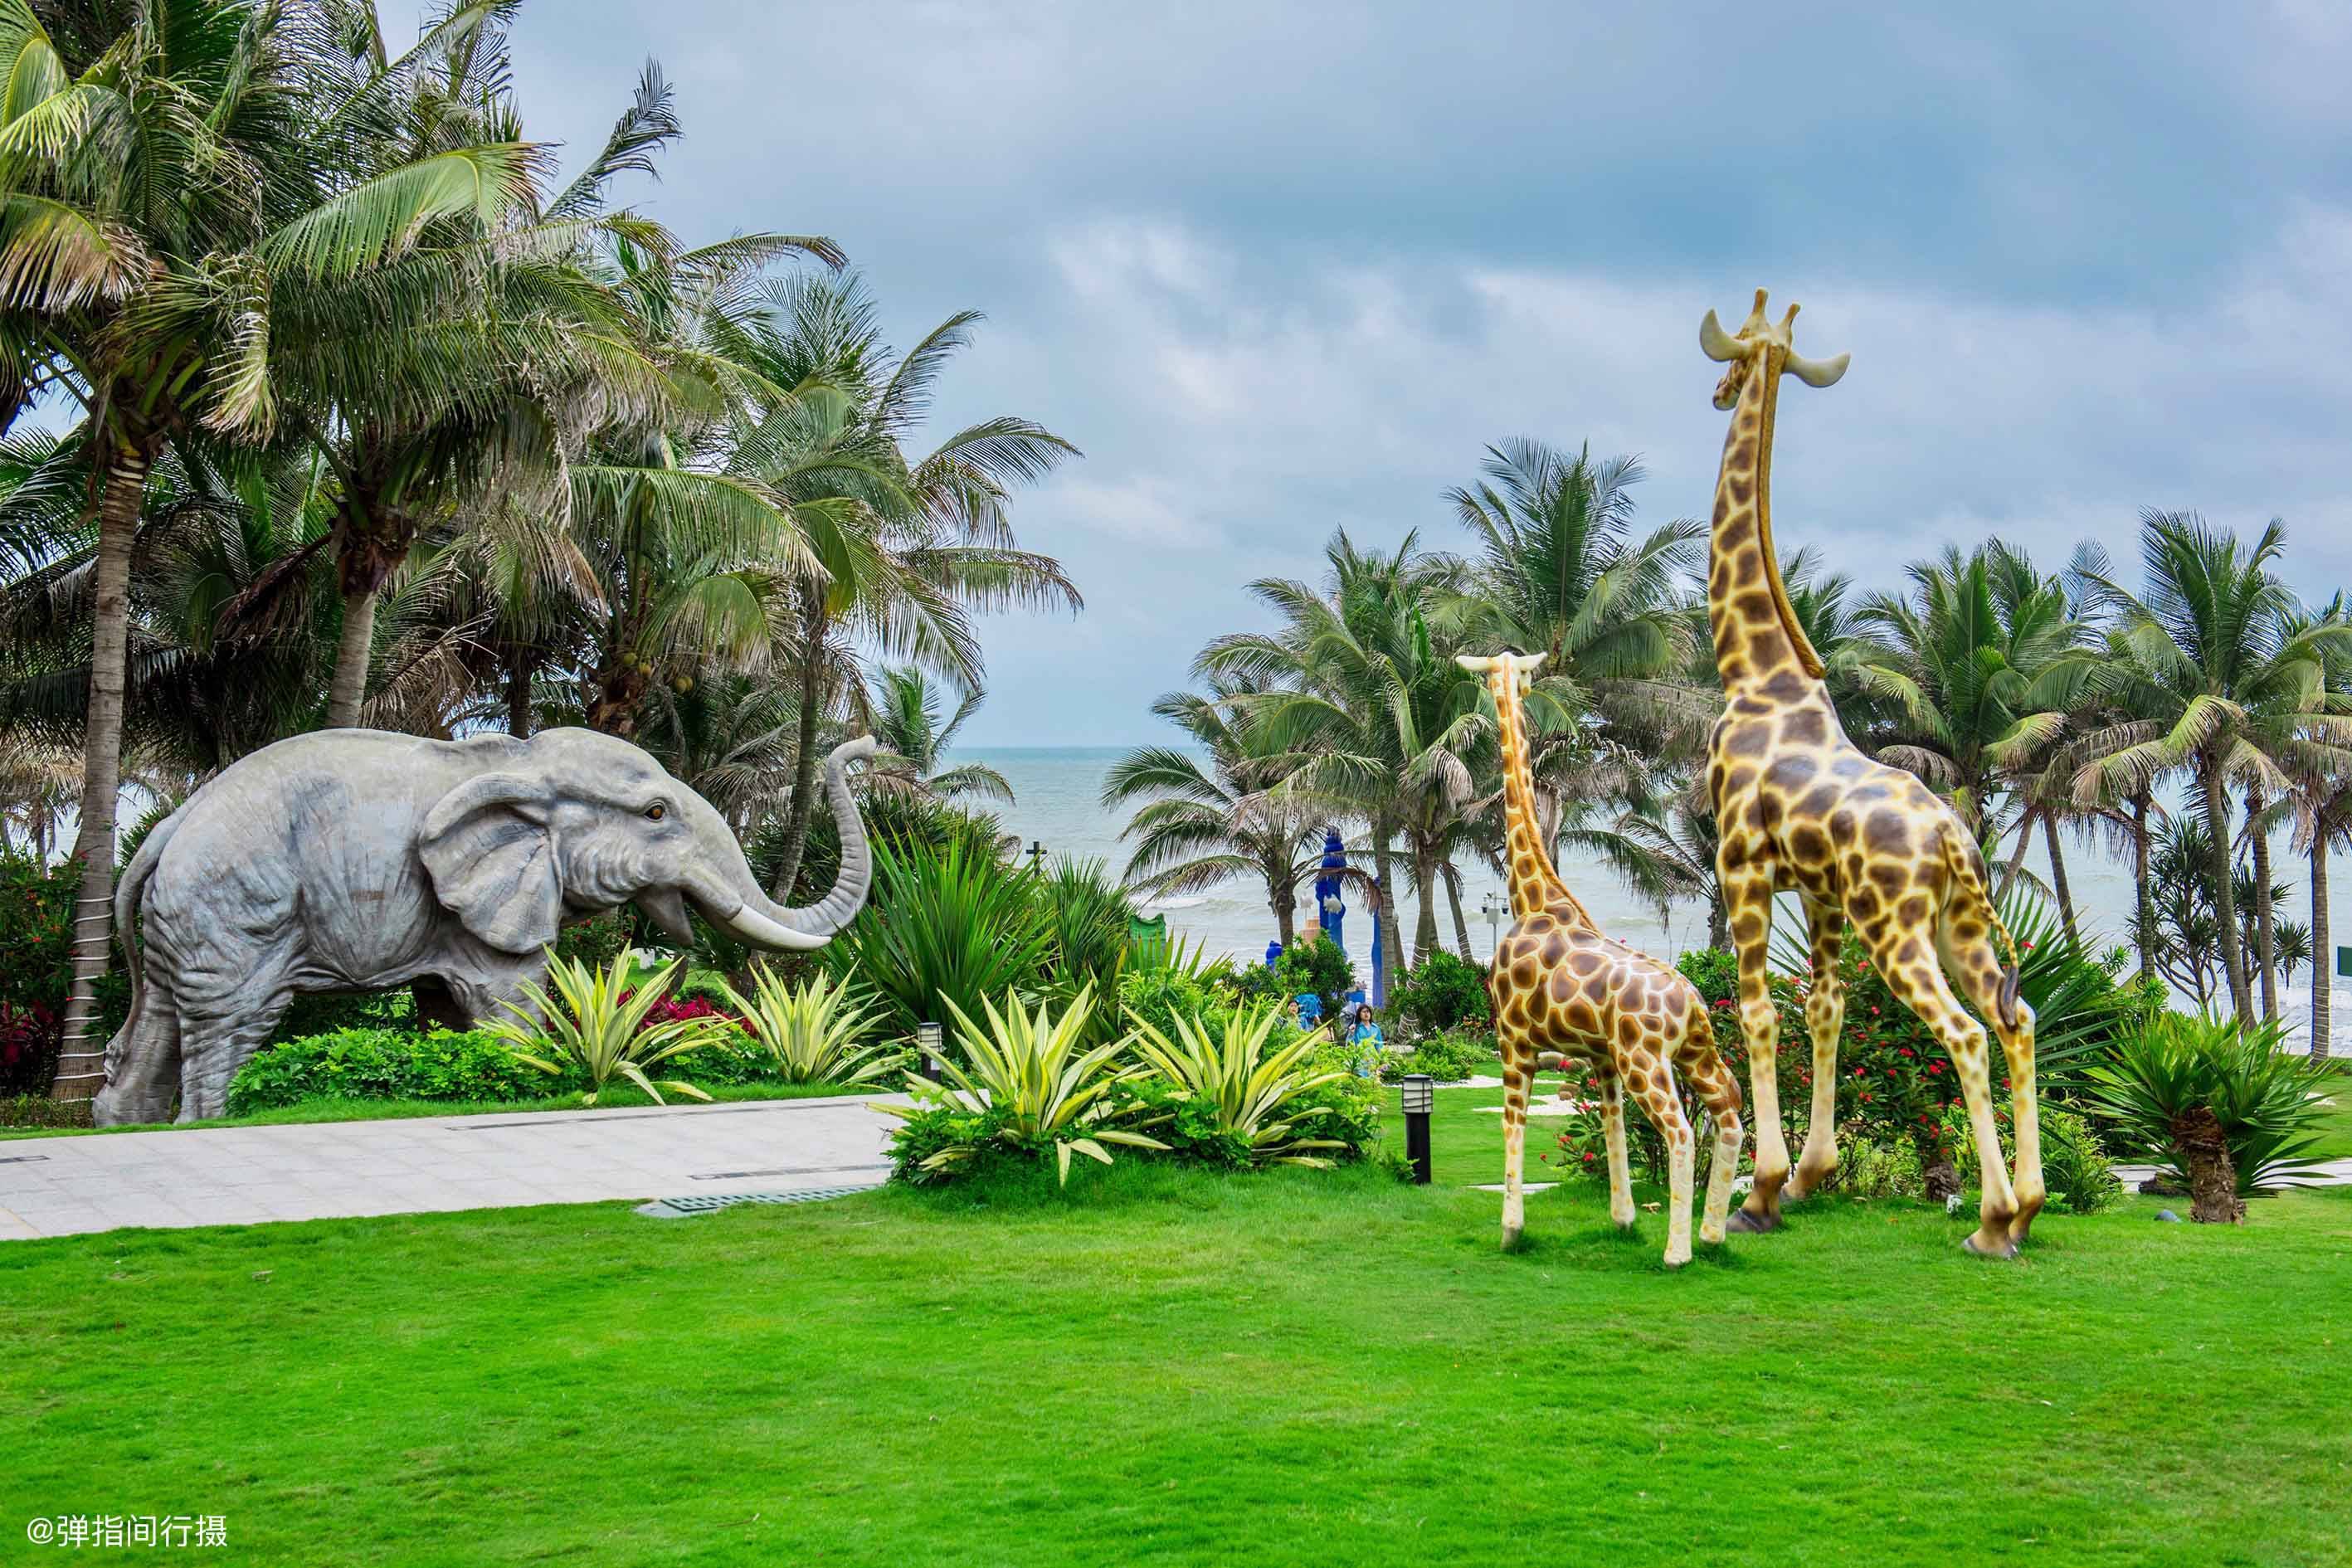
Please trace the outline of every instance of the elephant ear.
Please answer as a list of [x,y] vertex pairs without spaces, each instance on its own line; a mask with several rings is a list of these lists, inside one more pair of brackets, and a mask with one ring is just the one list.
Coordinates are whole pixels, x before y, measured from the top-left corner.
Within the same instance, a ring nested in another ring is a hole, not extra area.
[[559,932],[562,905],[545,784],[518,774],[488,774],[454,787],[426,813],[419,830],[418,850],[437,898],[478,939],[497,951],[518,954],[534,953],[553,942]]

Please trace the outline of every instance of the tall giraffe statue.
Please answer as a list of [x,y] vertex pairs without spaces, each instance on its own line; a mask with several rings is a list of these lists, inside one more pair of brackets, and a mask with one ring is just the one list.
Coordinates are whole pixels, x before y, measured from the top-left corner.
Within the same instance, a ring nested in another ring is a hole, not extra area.
[[[1847,741],[1823,680],[1823,667],[1794,616],[1775,557],[1769,492],[1778,384],[1784,371],[1818,388],[1842,377],[1850,356],[1815,363],[1791,352],[1794,304],[1778,324],[1768,321],[1763,289],[1738,333],[1727,334],[1711,310],[1700,327],[1703,352],[1726,365],[1714,406],[1732,411],[1713,511],[1708,591],[1710,628],[1727,708],[1710,737],[1708,784],[1719,829],[1718,878],[1740,971],[1739,1017],[1749,1051],[1758,1129],[1755,1184],[1732,1228],[1765,1232],[1780,1224],[1780,1204],[1811,1193],[1837,1165],[1834,1123],[1837,1049],[1844,1005],[1837,961],[1849,919],[1886,984],[1938,1037],[1962,1084],[1983,1174],[1979,1227],[1965,1244],[1981,1256],[2013,1257],[2045,1200],[2038,1145],[2032,1011],[2018,996],[2014,948],[1988,896],[1985,865],[1973,837],[1950,808],[1912,773],[1872,761]],[[1768,949],[1775,892],[1799,891],[1809,924],[1812,975],[1806,1010],[1813,1050],[1811,1119],[1792,1184],[1779,1105],[1776,1064],[1778,1017],[1768,985]],[[1990,1091],[1984,1030],[1956,1000],[1947,970],[1983,1016],[1994,1020],[2008,1058],[2016,1131],[2016,1180],[2003,1167]]]
[[1489,997],[1504,1064],[1506,1156],[1503,1246],[1514,1246],[1524,1225],[1523,1162],[1527,1112],[1538,1056],[1574,1058],[1588,1064],[1600,1085],[1614,1223],[1628,1229],[1635,1223],[1622,1097],[1629,1089],[1668,1145],[1671,1218],[1664,1263],[1677,1268],[1691,1258],[1690,1213],[1695,1156],[1694,1138],[1668,1065],[1680,1069],[1707,1107],[1717,1139],[1700,1235],[1710,1245],[1724,1240],[1730,1187],[1742,1145],[1740,1090],[1717,1053],[1704,1000],[1674,969],[1601,932],[1589,912],[1561,882],[1538,829],[1520,700],[1545,656],[1490,658],[1459,657],[1463,668],[1483,675],[1496,703],[1503,758],[1509,897],[1515,924],[1498,944],[1488,974]]

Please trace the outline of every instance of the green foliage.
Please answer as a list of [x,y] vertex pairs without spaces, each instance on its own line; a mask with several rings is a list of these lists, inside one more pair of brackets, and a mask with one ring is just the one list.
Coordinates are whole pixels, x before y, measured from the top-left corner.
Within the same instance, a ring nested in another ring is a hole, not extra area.
[[1315,1067],[1308,1059],[1317,1048],[1313,1036],[1290,1034],[1278,1005],[1227,1013],[1214,1027],[1197,1017],[1179,1017],[1172,1034],[1139,1019],[1135,1050],[1146,1066],[1184,1099],[1186,1114],[1177,1120],[1196,1142],[1213,1142],[1229,1152],[1230,1163],[1255,1166],[1276,1163],[1328,1166],[1332,1162],[1323,1151],[1342,1150],[1341,1141],[1307,1135],[1300,1127],[1307,1095],[1342,1076],[1337,1069]]
[[859,1043],[871,1027],[871,1012],[855,1004],[846,985],[817,973],[794,989],[763,967],[753,970],[753,996],[748,1000],[729,985],[725,996],[743,1018],[744,1027],[772,1058],[773,1078],[791,1084],[829,1083],[848,1086],[869,1082],[898,1066],[898,1057],[875,1045]]
[[867,907],[821,952],[825,967],[835,977],[873,988],[894,1031],[910,1036],[919,1023],[979,1013],[995,997],[1036,984],[1054,941],[1031,873],[1001,865],[992,851],[955,841],[945,848],[875,847],[876,879]]
[[2123,1185],[2092,1127],[2082,1116],[2060,1104],[2043,1103],[2038,1110],[2044,1180],[2052,1205],[2064,1212],[2080,1215],[2098,1214],[2113,1206],[2123,1196]]
[[285,1041],[349,1030],[383,1030],[420,1032],[427,1026],[416,1012],[411,992],[404,989],[375,993],[298,994],[291,999],[272,1034],[275,1040]]
[[258,1052],[239,1068],[229,1085],[226,1109],[231,1117],[323,1099],[489,1102],[533,1099],[546,1093],[545,1078],[520,1062],[493,1033],[354,1028],[290,1040]]
[[[1049,941],[1046,961],[1048,983],[1066,995],[1090,988],[1099,994],[1115,994],[1130,949],[1133,906],[1126,892],[1111,880],[1102,859],[1057,859],[1049,874],[1029,873],[1043,903]],[[1107,1009],[1101,1024],[1113,1026]]]
[[2089,1111],[2114,1123],[2129,1151],[2170,1165],[2185,1178],[2179,1141],[2184,1116],[2202,1107],[2219,1121],[2242,1196],[2315,1164],[2316,1132],[2326,1121],[2333,1078],[2325,1066],[2280,1051],[2281,1026],[2266,1021],[2244,1029],[2232,1017],[2166,1013],[2120,1034],[2101,1061],[2084,1071]]
[[1339,945],[1320,940],[1297,942],[1283,952],[1271,971],[1262,964],[1246,964],[1234,977],[1234,991],[1241,1001],[1254,1003],[1274,998],[1290,999],[1312,992],[1321,1002],[1323,1025],[1327,1027],[1345,1011],[1345,997],[1358,986],[1353,967]]
[[[71,941],[74,906],[79,891],[79,863],[68,858],[48,866],[20,851],[0,850],[0,1093],[45,1093],[52,1081],[72,977]],[[117,953],[113,967],[99,981],[96,1032],[110,1037],[129,1012],[129,982]]]
[[1131,967],[1120,976],[1118,994],[1122,1012],[1139,1025],[1148,1024],[1165,1032],[1173,1032],[1178,1017],[1196,1018],[1213,1027],[1222,1027],[1221,1017],[1234,1009],[1225,989],[1202,972],[1162,965],[1154,967]]
[[1849,1133],[1841,1133],[1838,1167],[1822,1190],[1857,1198],[1916,1197],[1924,1192],[1924,1182],[1916,1142],[1907,1138],[1878,1142]]
[[1408,1040],[1447,1032],[1467,1026],[1483,1027],[1491,1020],[1485,970],[1440,948],[1396,977],[1387,994],[1387,1013],[1400,1036]]
[[1498,1049],[1493,1036],[1465,1028],[1425,1037],[1409,1053],[1379,1052],[1374,1064],[1381,1079],[1392,1083],[1410,1074],[1426,1074],[1442,1082],[1462,1080],[1496,1058]]
[[43,1095],[28,1094],[0,1097],[0,1128],[88,1128],[92,1124],[90,1102],[84,1100],[59,1101]]
[[1077,1152],[1106,1165],[1113,1162],[1106,1142],[1163,1151],[1168,1145],[1129,1127],[1114,1126],[1108,1092],[1125,1069],[1118,1065],[1124,1040],[1084,1047],[1096,1000],[1085,988],[1055,1016],[1042,1000],[1032,1014],[1008,991],[1002,1009],[992,1001],[982,1003],[986,1024],[978,1024],[949,1000],[963,1063],[943,1060],[944,1082],[909,1079],[913,1105],[878,1105],[905,1122],[893,1142],[894,1178],[919,1184],[964,1173],[991,1155],[1041,1156],[1050,1150],[1061,1182],[1066,1184],[1071,1156]]
[[504,1004],[511,1017],[490,1025],[488,1031],[505,1044],[517,1060],[552,1077],[584,1079],[582,1104],[593,1106],[609,1081],[622,1078],[661,1104],[661,1089],[707,1101],[709,1095],[692,1084],[676,1079],[653,1080],[646,1069],[715,1040],[722,1026],[709,1016],[679,1017],[647,1026],[645,1016],[664,999],[684,965],[676,962],[648,979],[633,975],[625,954],[601,972],[550,953],[549,978],[552,990],[535,984],[525,988],[532,1011]]

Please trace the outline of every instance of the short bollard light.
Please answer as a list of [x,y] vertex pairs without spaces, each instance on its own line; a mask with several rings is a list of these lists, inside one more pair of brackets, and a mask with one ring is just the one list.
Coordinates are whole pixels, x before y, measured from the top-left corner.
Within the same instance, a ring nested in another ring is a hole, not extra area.
[[1407,1157],[1413,1170],[1413,1181],[1418,1184],[1428,1184],[1432,1180],[1431,1144],[1431,1116],[1433,1110],[1434,1078],[1425,1074],[1411,1074],[1401,1079],[1401,1104],[1405,1120]]
[[943,1026],[940,1022],[925,1021],[918,1024],[917,1039],[919,1060],[919,1069],[925,1078],[935,1083],[942,1079]]

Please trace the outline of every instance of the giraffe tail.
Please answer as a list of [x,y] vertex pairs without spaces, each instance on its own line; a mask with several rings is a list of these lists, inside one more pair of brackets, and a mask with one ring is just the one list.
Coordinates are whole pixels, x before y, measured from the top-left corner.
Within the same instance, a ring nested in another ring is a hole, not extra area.
[[1979,903],[2006,957],[1998,1002],[2002,1026],[2013,1029],[2018,1026],[2021,983],[2019,951],[2013,937],[2002,921],[1986,885],[1980,856],[1969,852],[1952,826],[1947,826],[1943,833],[1943,849],[1957,886],[1965,886],[1972,899]]

